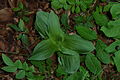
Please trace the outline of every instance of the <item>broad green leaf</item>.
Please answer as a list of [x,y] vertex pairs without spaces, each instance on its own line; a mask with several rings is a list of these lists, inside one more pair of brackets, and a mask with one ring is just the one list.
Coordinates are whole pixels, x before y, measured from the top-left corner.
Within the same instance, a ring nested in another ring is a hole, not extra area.
[[101,73],[102,71],[101,64],[97,58],[96,58],[94,54],[90,53],[88,54],[87,55],[85,61],[86,66],[92,73],[97,74]]
[[22,69],[22,64],[20,60],[16,60],[16,62],[14,64],[17,68]]
[[110,57],[108,53],[104,51],[106,50],[104,50],[107,46],[105,43],[100,40],[98,40],[96,44],[96,55],[100,61],[106,64],[109,64],[110,62]]
[[120,18],[120,3],[116,4],[115,4],[111,7],[110,11],[112,15],[113,19]]
[[13,66],[4,66],[6,67],[2,67],[1,69],[7,72],[15,72],[17,69],[17,67]]
[[33,53],[32,57],[29,58],[29,60],[44,60],[52,56],[55,51],[56,51],[57,47],[52,41],[48,39],[49,40],[44,40],[37,44],[37,45],[34,49],[32,55]]
[[88,28],[84,26],[77,26],[76,28],[77,32],[81,35],[80,36],[87,40],[93,40],[97,39],[97,33],[95,31],[91,30]]
[[77,54],[70,56],[72,55],[59,54],[59,55],[58,59],[60,64],[63,68],[65,71],[65,72],[69,73],[73,73],[77,71],[79,69],[80,65],[80,57],[78,53],[75,53]]
[[24,70],[28,71],[29,69],[28,65],[25,61],[22,66]]
[[59,19],[57,15],[52,11],[51,11],[49,15],[48,21],[49,27],[49,37],[56,41],[63,41],[64,37],[64,34],[61,28],[60,27]]
[[71,55],[75,55],[76,53],[76,52],[70,49],[64,48],[66,47],[61,47],[60,50],[63,54]]
[[2,58],[5,64],[9,66],[14,66],[14,64],[12,60],[7,56],[4,54],[2,54]]
[[77,53],[84,53],[93,51],[95,48],[93,44],[92,43],[92,42],[82,39],[80,36],[76,35],[67,35],[66,34],[65,39],[63,43],[63,46],[69,49],[74,50],[79,52]]
[[109,19],[105,16],[107,15],[101,14],[97,11],[93,13],[93,16],[95,20],[96,24],[100,25],[101,26],[107,26],[108,20]]
[[16,75],[16,79],[21,79],[25,77],[25,71],[24,70],[20,70]]
[[120,44],[120,40],[118,40],[116,41],[111,44],[106,48],[105,49],[106,52],[111,53],[118,51],[117,50],[117,46],[119,50]]
[[120,72],[120,50],[114,53],[115,56],[113,58],[115,64],[117,68],[117,71]]
[[48,36],[48,19],[49,13],[41,11],[38,11],[36,14],[35,27],[35,28],[43,38],[49,37]]
[[119,34],[120,30],[120,26],[119,28],[120,24],[120,19],[114,21],[110,21],[108,24],[108,27],[103,26],[101,29],[101,31],[103,31],[106,36],[109,37],[120,38],[120,32]]

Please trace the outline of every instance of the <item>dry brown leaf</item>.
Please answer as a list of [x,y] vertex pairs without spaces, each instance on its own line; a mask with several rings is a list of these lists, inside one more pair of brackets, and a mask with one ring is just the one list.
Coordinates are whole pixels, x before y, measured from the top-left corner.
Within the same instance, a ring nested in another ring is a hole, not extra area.
[[12,21],[13,19],[13,15],[14,15],[11,9],[9,8],[3,8],[5,9],[1,9],[0,12],[0,23]]

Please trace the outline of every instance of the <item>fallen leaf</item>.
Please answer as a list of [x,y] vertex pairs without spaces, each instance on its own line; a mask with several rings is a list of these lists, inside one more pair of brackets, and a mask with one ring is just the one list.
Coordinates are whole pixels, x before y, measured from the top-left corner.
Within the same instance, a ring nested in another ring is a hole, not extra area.
[[5,9],[1,9],[0,12],[0,23],[12,21],[13,19],[13,15],[14,15],[11,9],[9,8],[3,8]]

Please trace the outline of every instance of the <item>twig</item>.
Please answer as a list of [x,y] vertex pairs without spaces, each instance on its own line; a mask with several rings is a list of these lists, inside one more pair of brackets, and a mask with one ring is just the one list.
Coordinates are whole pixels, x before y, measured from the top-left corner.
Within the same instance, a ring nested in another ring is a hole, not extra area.
[[14,6],[12,2],[10,1],[12,0],[8,0],[8,2],[11,8],[14,8]]

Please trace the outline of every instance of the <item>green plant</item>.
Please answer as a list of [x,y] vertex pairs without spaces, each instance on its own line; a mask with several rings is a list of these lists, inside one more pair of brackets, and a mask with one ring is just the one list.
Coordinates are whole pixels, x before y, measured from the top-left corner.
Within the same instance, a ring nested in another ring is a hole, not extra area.
[[81,37],[87,40],[93,40],[97,39],[97,33],[89,28],[85,26],[79,26],[81,25],[77,26],[76,25],[76,29],[78,33],[79,33]]
[[0,68],[3,70],[7,72],[17,72],[16,75],[15,79],[16,78],[17,79],[21,79],[25,77],[26,75],[28,79],[29,78],[33,78],[34,77],[33,73],[35,72],[34,67],[35,66],[30,66],[30,68],[26,62],[25,61],[22,65],[22,62],[19,60],[17,60],[14,62],[8,57],[4,54],[2,54],[2,58],[4,62],[7,66]]
[[29,12],[21,1],[19,1],[17,7],[11,9],[15,12],[15,13],[17,17],[19,17],[25,21],[25,22],[29,22],[29,18],[28,15],[32,13],[30,12]]
[[66,10],[71,10],[74,14],[74,12],[79,13],[81,11],[85,12],[90,6],[93,2],[95,0],[84,0],[86,1],[82,0],[51,0],[51,4],[54,9],[58,9],[63,8]]
[[[44,76],[45,75],[48,77],[50,78],[52,74],[53,76],[52,71],[53,71],[52,64],[53,64],[51,59],[49,58],[44,61],[35,61],[37,60],[31,61],[32,65],[33,65],[38,68],[38,70],[41,74],[42,75]],[[48,75],[46,75],[46,74],[47,74]]]
[[107,48],[107,45],[103,42],[101,40],[97,40],[96,47],[96,55],[100,61],[104,63],[105,64],[109,64],[110,62],[110,57],[109,53],[105,51],[105,48]]
[[108,4],[108,10],[105,11],[108,11],[109,9],[112,16],[112,20],[109,20],[107,16],[101,12],[99,7],[97,7],[95,13],[94,11],[93,16],[95,20],[96,24],[99,24],[97,25],[102,26],[100,30],[104,32],[104,34],[108,37],[116,38],[120,38],[120,33],[119,35],[120,28],[117,26],[120,26],[120,22],[119,24],[120,20],[120,16],[119,18],[120,14],[120,10],[119,12],[120,4],[120,3],[112,3]]
[[78,26],[83,26],[91,28],[95,27],[94,26],[92,20],[93,22],[93,16],[91,15],[79,15],[81,16],[76,16],[72,19],[75,21],[75,25]]
[[[93,16],[97,25],[102,26],[106,26],[108,22],[108,20],[107,16],[103,14],[101,9],[99,8],[101,7],[97,7],[95,12],[93,12]],[[103,21],[104,21],[104,22],[103,23]]]
[[25,25],[22,19],[20,19],[18,25],[18,26],[14,24],[9,24],[10,27],[16,31],[20,33],[19,34],[17,38],[17,39],[22,41],[22,42],[25,46],[29,46],[29,42],[30,44],[28,37],[28,35],[27,35],[29,31],[28,30],[25,26]]
[[31,60],[44,60],[50,57],[56,52],[58,55],[58,60],[60,64],[65,71],[69,73],[73,73],[77,71],[80,65],[80,58],[79,54],[87,54],[87,52],[90,52],[94,50],[95,49],[93,44],[89,41],[83,39],[79,36],[76,34],[71,35],[67,34],[64,33],[60,27],[59,19],[58,18],[56,14],[52,11],[49,13],[41,11],[40,11],[38,12],[37,12],[35,24],[35,28],[42,37],[42,38],[46,40],[44,40],[37,44],[37,45],[34,49],[32,55],[33,56],[28,59]]

